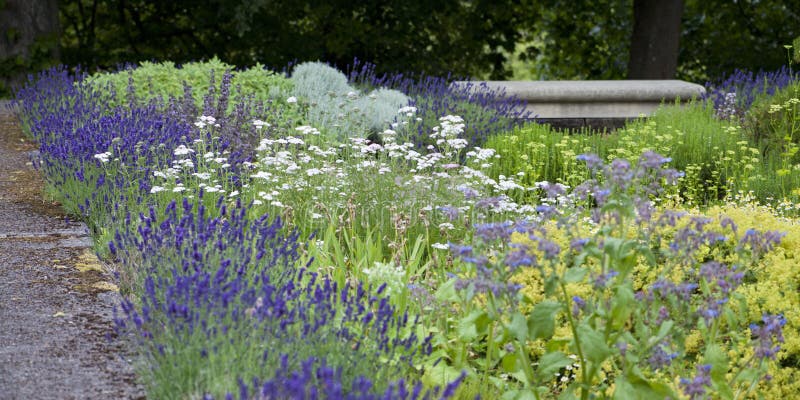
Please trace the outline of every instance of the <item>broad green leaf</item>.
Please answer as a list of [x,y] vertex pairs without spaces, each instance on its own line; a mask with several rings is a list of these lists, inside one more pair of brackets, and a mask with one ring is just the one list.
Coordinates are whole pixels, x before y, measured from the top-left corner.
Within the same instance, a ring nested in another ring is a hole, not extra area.
[[635,306],[635,297],[631,288],[625,284],[618,287],[614,296],[614,301],[611,314],[612,324],[613,327],[618,328],[622,326],[627,321]]
[[519,367],[518,362],[519,356],[515,353],[508,353],[502,358],[501,363],[503,370],[507,373],[511,373],[517,371],[518,367]]
[[561,304],[554,301],[542,301],[534,306],[534,308],[530,314],[527,321],[528,331],[528,337],[531,339],[541,338],[546,340],[553,336],[555,328],[555,315],[561,308]]
[[637,393],[632,384],[629,383],[625,377],[621,377],[615,380],[615,388],[612,399],[617,400],[625,400],[634,399],[638,398]]
[[655,339],[655,343],[657,343],[663,340],[669,334],[671,330],[675,323],[671,320],[666,320],[660,325],[659,330]]
[[640,399],[645,400],[654,399],[675,398],[677,397],[668,384],[655,381],[648,381],[638,368],[633,368],[627,371],[626,376],[619,377],[615,382],[616,388],[613,399]]
[[526,390],[522,389],[514,390],[507,391],[500,396],[500,400],[535,400],[536,398],[532,391],[533,389]]
[[460,299],[455,288],[455,279],[450,279],[442,284],[438,289],[435,294],[436,299],[447,302],[459,302]]
[[462,318],[458,325],[457,332],[460,340],[464,342],[468,342],[476,340],[479,336],[483,336],[490,321],[486,312],[482,310],[474,310],[464,318]]
[[538,367],[536,370],[537,381],[548,381],[554,378],[556,373],[562,368],[563,368],[576,362],[574,360],[568,357],[564,353],[556,351],[558,352],[553,352],[547,353],[540,358],[538,362]]
[[588,273],[588,269],[583,267],[579,267],[575,266],[577,267],[568,268],[564,276],[564,281],[567,283],[572,283],[581,282]]
[[528,335],[528,327],[527,322],[524,316],[520,312],[515,312],[512,318],[510,323],[507,327],[511,334],[519,341],[523,343],[527,341]]
[[724,384],[726,380],[725,376],[728,370],[728,365],[729,361],[726,353],[718,344],[714,343],[707,345],[704,355],[704,363],[712,365],[711,374],[712,381],[719,384]]
[[600,364],[608,357],[612,354],[612,351],[605,341],[603,335],[584,322],[583,322],[577,326],[578,337],[580,341],[583,352],[586,359],[596,364]]

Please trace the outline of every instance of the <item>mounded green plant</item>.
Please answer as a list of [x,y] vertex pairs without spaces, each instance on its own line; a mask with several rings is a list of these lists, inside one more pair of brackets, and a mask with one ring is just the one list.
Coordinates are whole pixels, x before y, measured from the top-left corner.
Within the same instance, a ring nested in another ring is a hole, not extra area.
[[247,69],[237,71],[234,67],[214,58],[208,61],[188,63],[180,66],[168,61],[159,63],[143,62],[136,68],[116,72],[93,74],[81,82],[92,90],[107,92],[109,102],[114,106],[126,104],[130,99],[129,85],[132,85],[137,99],[147,101],[155,99],[166,102],[172,97],[180,98],[184,96],[185,90],[184,84],[191,88],[191,93],[197,107],[202,107],[204,98],[213,83],[216,93],[220,93],[222,80],[226,71],[231,71],[232,76],[230,86],[232,100],[228,106],[231,111],[235,103],[247,97],[251,97],[255,100],[262,101],[278,98],[291,91],[291,81],[259,64]]
[[320,129],[325,136],[340,141],[353,137],[366,137],[372,134],[377,134],[390,127],[398,115],[398,111],[409,104],[409,98],[400,91],[383,88],[376,89],[366,94],[351,86],[343,73],[328,65],[320,62],[308,62],[300,64],[295,67],[291,78],[294,83],[293,94],[309,102],[308,113],[308,121],[316,128]]

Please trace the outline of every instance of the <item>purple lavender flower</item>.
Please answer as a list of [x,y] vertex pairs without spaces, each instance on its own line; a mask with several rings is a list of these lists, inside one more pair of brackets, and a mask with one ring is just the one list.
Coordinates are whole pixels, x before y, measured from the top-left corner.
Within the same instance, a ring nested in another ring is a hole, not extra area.
[[514,269],[515,269],[521,266],[531,266],[536,264],[536,256],[530,253],[523,248],[518,248],[510,252],[505,256],[504,260],[504,264]]
[[655,169],[659,168],[663,165],[672,161],[672,159],[668,157],[665,157],[657,153],[648,150],[643,153],[640,157],[637,165],[646,169]]
[[610,280],[619,274],[616,270],[611,270],[606,273],[597,275],[593,277],[592,282],[594,288],[598,290],[605,288]]
[[576,238],[571,240],[570,245],[570,249],[575,252],[579,252],[583,251],[583,248],[590,242],[590,238]]
[[475,231],[475,235],[485,243],[490,243],[498,240],[503,241],[507,241],[511,235],[513,223],[508,221],[506,222],[501,222],[478,224],[474,225]]

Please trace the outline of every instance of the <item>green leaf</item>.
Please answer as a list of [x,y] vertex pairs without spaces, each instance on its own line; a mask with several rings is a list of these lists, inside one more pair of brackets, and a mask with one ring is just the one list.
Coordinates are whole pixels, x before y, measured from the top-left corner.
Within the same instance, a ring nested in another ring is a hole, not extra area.
[[566,283],[572,283],[581,282],[584,278],[588,272],[588,269],[583,267],[571,267],[573,268],[568,268],[563,278]]
[[490,320],[486,312],[482,310],[473,310],[470,314],[461,320],[458,325],[457,332],[459,339],[463,342],[468,342],[476,340],[480,336],[484,335],[490,321]]
[[707,345],[704,355],[704,363],[712,365],[711,374],[712,382],[719,383],[721,384],[726,382],[725,376],[728,370],[728,365],[729,361],[726,353],[718,344],[713,343]]
[[661,323],[659,330],[653,343],[657,343],[661,341],[669,334],[671,330],[675,323],[671,320],[667,320]]
[[528,328],[528,337],[531,339],[536,339],[540,338],[546,340],[553,336],[555,328],[555,314],[561,309],[561,305],[559,302],[547,300],[548,301],[543,301],[535,305],[528,318],[527,324]]
[[668,384],[647,380],[638,368],[633,368],[628,371],[626,375],[618,378],[615,382],[616,388],[613,397],[615,399],[638,399],[647,400],[652,399],[675,398],[677,397]]
[[615,382],[615,388],[612,399],[617,400],[617,399],[622,400],[634,399],[638,398],[637,393],[632,384],[629,383],[625,377],[619,377]]
[[455,288],[455,280],[451,279],[442,284],[438,289],[435,294],[436,299],[441,301],[450,302],[459,302],[460,299]]
[[517,312],[512,316],[512,319],[510,323],[507,327],[510,333],[519,341],[524,343],[528,337],[528,327],[527,322],[524,316],[521,313]]
[[519,358],[517,354],[512,352],[507,354],[502,358],[501,363],[503,370],[507,373],[511,373],[517,371],[518,367],[519,367],[518,362]]
[[576,362],[574,360],[568,357],[564,353],[556,351],[558,352],[553,352],[547,353],[540,358],[538,362],[538,367],[536,371],[536,376],[538,381],[548,381],[554,378],[555,374],[562,368],[563,368]]
[[614,300],[611,313],[612,326],[618,328],[624,325],[635,307],[635,297],[632,289],[626,285],[622,285],[618,287],[614,296]]
[[606,343],[603,335],[584,322],[577,327],[578,338],[580,341],[584,355],[587,360],[599,365],[608,357],[612,354],[612,350]]
[[499,398],[502,400],[535,400],[536,398],[532,390],[517,389],[519,390],[513,390],[507,391]]

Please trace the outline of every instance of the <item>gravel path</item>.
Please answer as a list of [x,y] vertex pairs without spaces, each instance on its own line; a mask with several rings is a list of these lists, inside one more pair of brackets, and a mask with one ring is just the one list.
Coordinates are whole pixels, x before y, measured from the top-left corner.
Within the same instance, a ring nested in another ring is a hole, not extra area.
[[15,118],[0,101],[0,399],[144,399],[143,390],[137,386],[130,362],[123,357],[121,344],[107,340],[112,334],[112,308],[119,298],[105,267],[94,257],[85,225],[69,221],[56,205],[43,200],[41,175],[28,164],[29,156],[36,148],[24,138]]

